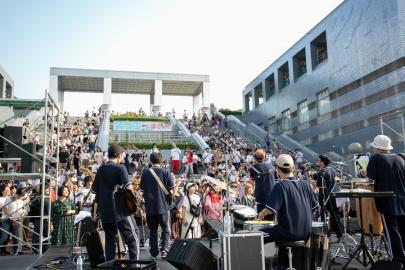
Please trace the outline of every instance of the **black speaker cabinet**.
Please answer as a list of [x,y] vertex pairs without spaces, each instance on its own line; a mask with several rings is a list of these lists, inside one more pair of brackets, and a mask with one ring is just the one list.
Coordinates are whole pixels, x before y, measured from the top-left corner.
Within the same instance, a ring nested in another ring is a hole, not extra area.
[[[3,136],[15,144],[19,146],[21,146],[29,141],[29,129],[25,127],[6,126],[3,131],[4,135]],[[21,153],[20,149],[5,140],[3,140],[3,157],[6,158],[19,158],[21,154]]]
[[222,248],[223,260],[223,265],[228,265],[227,269],[252,269],[263,270],[265,269],[264,250],[264,244],[263,233],[259,232],[236,233],[230,235],[230,252],[231,254],[229,263],[228,256],[223,255],[227,253],[228,241],[228,236],[220,232],[220,240]]
[[[34,158],[26,153],[22,151],[21,152],[21,172],[24,173],[41,173],[42,171],[42,162]],[[31,143],[27,143],[22,145],[22,148],[26,151],[34,155],[35,156],[42,150],[43,146],[38,144]],[[42,160],[42,155],[38,157]]]
[[181,270],[213,270],[218,269],[218,259],[213,252],[205,246],[197,239],[176,239],[173,244],[166,258],[168,262],[177,268]]

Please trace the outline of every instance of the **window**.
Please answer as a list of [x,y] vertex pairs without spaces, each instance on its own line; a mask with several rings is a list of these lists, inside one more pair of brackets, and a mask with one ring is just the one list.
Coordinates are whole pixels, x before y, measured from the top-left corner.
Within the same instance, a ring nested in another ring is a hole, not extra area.
[[311,49],[311,56],[312,66],[314,70],[320,63],[321,63],[328,59],[327,43],[326,36],[326,32],[323,32],[316,38],[312,41],[310,45]]
[[256,107],[262,103],[263,103],[263,92],[262,83],[258,84],[254,89],[255,93],[255,107]]
[[268,129],[271,135],[272,134],[276,134],[277,132],[277,130],[276,117],[274,116],[270,118],[268,124],[269,129],[268,127]]
[[270,76],[266,78],[265,82],[266,96],[266,100],[267,100],[272,96],[275,94],[275,87],[274,74],[271,74]]
[[278,74],[279,90],[280,90],[289,85],[290,82],[289,77],[289,73],[288,62],[285,62],[278,70]]
[[305,123],[309,121],[309,116],[308,105],[307,100],[305,100],[297,104],[298,110],[298,116],[299,124],[301,124]]
[[245,108],[246,112],[249,112],[253,107],[252,96],[252,92],[250,92],[246,94],[245,97]]
[[290,110],[288,109],[282,112],[282,130],[285,131],[290,129],[291,127],[291,119]]
[[307,73],[306,65],[306,61],[305,48],[304,48],[296,54],[293,58],[293,59],[294,79],[296,80],[300,77]]
[[317,98],[318,116],[320,116],[326,114],[330,112],[330,106],[329,93],[328,89],[324,89],[326,90],[323,90],[317,94]]

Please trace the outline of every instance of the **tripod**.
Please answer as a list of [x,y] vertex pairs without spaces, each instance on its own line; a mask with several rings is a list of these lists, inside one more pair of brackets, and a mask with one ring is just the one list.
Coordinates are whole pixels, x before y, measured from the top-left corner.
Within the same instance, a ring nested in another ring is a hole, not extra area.
[[349,255],[349,241],[353,242],[355,246],[358,244],[356,240],[347,232],[348,220],[347,213],[348,215],[348,204],[346,201],[343,207],[343,234],[341,238],[340,238],[338,242],[339,246],[338,248],[332,256],[332,260],[338,257],[342,257],[343,258],[348,259],[348,257],[343,255],[339,255],[340,251],[341,251],[345,254]]

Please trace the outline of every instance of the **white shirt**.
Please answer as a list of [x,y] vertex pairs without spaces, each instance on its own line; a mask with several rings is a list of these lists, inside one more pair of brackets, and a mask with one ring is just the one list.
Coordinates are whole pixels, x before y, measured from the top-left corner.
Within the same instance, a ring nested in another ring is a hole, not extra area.
[[247,162],[252,162],[253,160],[253,156],[249,154],[248,156],[247,154],[246,161]]
[[90,143],[94,143],[96,139],[96,136],[94,134],[90,134],[88,137]]
[[[0,209],[2,213],[4,211],[2,209],[5,204],[5,202],[8,197],[0,197]],[[0,215],[0,218],[3,218],[4,215],[2,215],[4,214]]]
[[203,155],[203,163],[208,164],[212,162],[212,160],[213,154],[206,152],[204,152]]
[[172,160],[180,160],[180,158],[181,150],[177,147],[172,149],[171,150],[171,156]]
[[12,201],[12,199],[13,198],[9,197],[5,200],[4,204],[7,205],[6,207],[9,217],[14,220],[17,220],[25,214],[24,203],[21,199],[19,199]]
[[[86,204],[89,204],[93,202],[95,198],[95,194],[91,193],[90,190],[85,187],[82,187],[79,192],[81,195],[75,200],[78,201],[83,202],[84,198],[89,194],[89,196],[86,201]],[[83,210],[91,213],[91,207],[83,207]],[[90,195],[89,193],[90,191]]]

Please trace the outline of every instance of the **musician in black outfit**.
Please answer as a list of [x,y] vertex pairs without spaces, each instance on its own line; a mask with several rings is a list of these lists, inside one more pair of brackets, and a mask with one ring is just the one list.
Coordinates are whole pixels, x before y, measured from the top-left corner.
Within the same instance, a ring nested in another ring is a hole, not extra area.
[[373,151],[375,155],[371,156],[367,168],[367,177],[375,182],[375,191],[393,191],[396,195],[392,197],[375,198],[377,210],[384,215],[388,232],[390,237],[392,250],[394,259],[400,261],[401,263],[405,263],[405,183],[405,159],[400,155],[389,153],[392,148],[390,138],[384,135],[378,135],[370,145],[373,147]]
[[[320,155],[317,160],[316,165],[320,170],[315,177],[316,179],[317,186],[319,190],[319,194],[318,196],[320,205],[322,210],[325,202],[325,207],[330,216],[331,228],[336,234],[339,239],[343,236],[343,226],[340,220],[339,211],[337,206],[335,197],[330,196],[330,193],[335,191],[336,187],[336,181],[337,173],[335,169],[330,166],[331,160],[328,156],[324,155]],[[323,210],[321,212],[321,219],[324,220],[325,214]]]
[[254,158],[256,162],[253,167],[257,170],[257,172],[251,167],[249,171],[251,180],[255,181],[255,196],[257,204],[257,212],[259,213],[265,208],[267,199],[273,188],[275,184],[274,168],[271,163],[264,162],[266,155],[264,149],[257,149],[254,155]]
[[138,228],[134,219],[129,213],[127,208],[124,203],[122,192],[116,192],[114,197],[115,201],[116,211],[114,211],[113,202],[113,193],[117,186],[131,190],[133,190],[132,182],[129,179],[127,171],[124,165],[120,164],[122,149],[119,145],[111,145],[108,150],[108,155],[109,161],[98,169],[91,191],[96,194],[95,202],[97,203],[98,209],[102,223],[103,228],[105,232],[105,252],[106,262],[115,259],[116,241],[117,228],[116,223],[117,221],[118,228],[124,241],[128,247],[128,252],[130,260],[139,260],[139,251]]
[[[169,211],[171,206],[167,196],[158,181],[164,186],[167,192],[174,188],[174,182],[170,173],[168,170],[161,167],[163,158],[160,152],[154,152],[150,154],[150,162],[152,163],[152,167],[143,171],[141,178],[140,188],[143,192],[145,203],[146,217],[148,228],[150,233],[149,237],[150,251],[151,256],[155,258],[159,255],[158,240],[158,227],[160,226],[162,230],[161,237],[161,245],[160,249],[162,258],[167,257],[170,234],[170,220]],[[154,177],[152,170],[156,175],[158,179]]]

